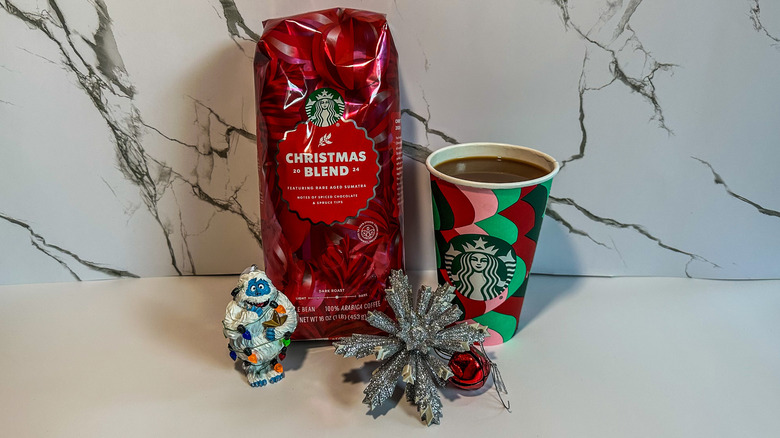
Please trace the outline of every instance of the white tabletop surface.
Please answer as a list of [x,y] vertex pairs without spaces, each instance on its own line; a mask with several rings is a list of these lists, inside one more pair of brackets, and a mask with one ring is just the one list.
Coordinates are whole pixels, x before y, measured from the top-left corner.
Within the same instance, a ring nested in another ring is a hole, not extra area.
[[491,386],[476,392],[445,391],[443,424],[426,429],[399,390],[377,413],[368,413],[361,394],[376,361],[337,357],[327,342],[294,342],[284,363],[287,379],[265,388],[251,388],[229,358],[220,323],[236,277],[160,278],[0,287],[0,437],[136,437],[347,436],[398,437],[418,430],[430,436],[466,437],[780,437],[780,281],[718,281],[654,278],[594,278],[533,276],[531,280],[519,331],[509,343],[488,349],[503,371],[513,412],[504,412]]

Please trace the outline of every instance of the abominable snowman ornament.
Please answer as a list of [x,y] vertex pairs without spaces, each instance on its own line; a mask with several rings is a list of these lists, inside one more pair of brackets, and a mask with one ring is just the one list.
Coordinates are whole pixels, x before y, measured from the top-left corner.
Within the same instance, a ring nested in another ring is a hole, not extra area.
[[249,384],[255,387],[278,382],[284,378],[284,370],[280,361],[285,358],[291,335],[297,326],[298,318],[294,306],[286,296],[276,289],[264,272],[253,265],[245,270],[241,275],[237,287],[232,291],[233,299],[227,306],[223,326],[224,336],[229,339],[228,346],[232,360],[242,360]]

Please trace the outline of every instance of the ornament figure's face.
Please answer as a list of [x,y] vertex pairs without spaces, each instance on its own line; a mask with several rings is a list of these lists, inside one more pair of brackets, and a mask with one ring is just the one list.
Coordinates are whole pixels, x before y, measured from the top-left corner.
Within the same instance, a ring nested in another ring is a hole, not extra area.
[[242,275],[239,285],[239,291],[235,297],[236,302],[242,307],[248,310],[256,312],[261,312],[271,299],[274,294],[278,292],[266,275],[261,271],[255,271]]
[[271,292],[271,288],[269,282],[263,279],[255,278],[249,280],[248,284],[248,288],[246,292],[247,296],[255,298],[260,297],[267,295]]

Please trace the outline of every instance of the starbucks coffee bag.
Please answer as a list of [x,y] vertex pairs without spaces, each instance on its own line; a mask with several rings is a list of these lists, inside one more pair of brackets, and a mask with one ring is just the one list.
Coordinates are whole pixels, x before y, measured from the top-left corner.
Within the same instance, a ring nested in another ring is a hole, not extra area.
[[300,339],[331,339],[356,333],[377,333],[364,321],[367,312],[373,310],[388,311],[384,293],[391,270],[403,268],[401,217],[402,189],[402,157],[397,62],[397,53],[384,16],[376,13],[347,9],[331,9],[268,21],[258,44],[254,62],[256,91],[259,174],[260,180],[262,233],[266,275],[291,299],[299,314],[299,325],[293,337]]

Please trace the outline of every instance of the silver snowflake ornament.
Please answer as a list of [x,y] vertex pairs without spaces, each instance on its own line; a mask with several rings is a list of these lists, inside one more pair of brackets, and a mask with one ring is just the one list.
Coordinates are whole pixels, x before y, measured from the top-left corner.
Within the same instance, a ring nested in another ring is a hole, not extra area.
[[423,285],[415,295],[406,276],[400,271],[392,271],[390,278],[391,288],[386,290],[386,298],[396,316],[396,321],[380,311],[368,312],[366,322],[390,335],[386,336],[356,334],[334,342],[336,353],[343,356],[360,358],[373,354],[380,360],[387,359],[373,374],[364,392],[365,396],[363,401],[372,411],[392,395],[399,376],[406,384],[406,399],[417,407],[421,418],[429,426],[434,423],[439,424],[442,413],[442,406],[437,387],[445,385],[447,380],[452,374],[447,363],[442,360],[437,352],[449,354],[468,350],[473,343],[483,341],[488,335],[486,327],[476,324],[453,324],[461,317],[462,311],[452,303],[454,287],[442,284],[435,290]]

